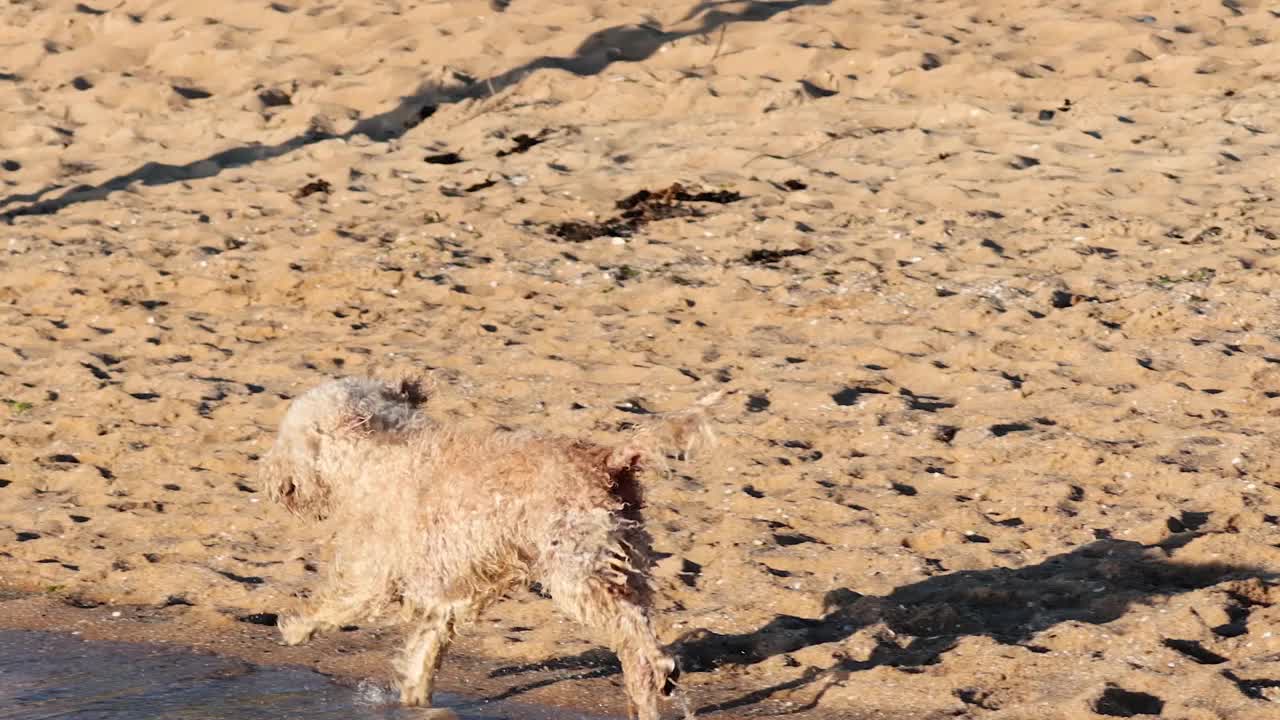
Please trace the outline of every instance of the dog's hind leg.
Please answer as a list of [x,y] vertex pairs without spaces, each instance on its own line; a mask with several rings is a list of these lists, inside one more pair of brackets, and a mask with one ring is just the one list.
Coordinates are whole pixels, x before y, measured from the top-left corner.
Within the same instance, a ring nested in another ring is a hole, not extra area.
[[574,573],[572,564],[555,566],[544,581],[556,604],[571,618],[583,624],[607,641],[621,662],[629,701],[630,715],[641,720],[659,720],[658,698],[666,692],[675,673],[675,662],[659,645],[642,591],[637,588],[636,570],[630,566],[625,549],[616,548],[605,562],[582,573]]

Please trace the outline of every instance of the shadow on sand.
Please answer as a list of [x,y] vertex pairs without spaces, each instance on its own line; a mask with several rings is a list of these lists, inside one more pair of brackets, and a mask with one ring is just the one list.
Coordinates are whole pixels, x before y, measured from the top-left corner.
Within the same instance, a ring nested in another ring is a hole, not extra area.
[[[279,157],[312,144],[336,137],[346,139],[361,135],[380,142],[395,140],[430,117],[442,105],[496,95],[534,72],[551,69],[565,71],[580,76],[595,76],[616,62],[640,62],[650,57],[663,46],[686,37],[707,35],[730,24],[765,21],[798,7],[829,5],[833,0],[752,0],[732,3],[727,2],[702,2],[693,7],[680,22],[701,16],[699,24],[687,30],[666,31],[652,25],[627,25],[610,27],[588,36],[570,57],[544,56],[486,79],[474,80],[459,88],[442,88],[431,82],[420,86],[413,94],[403,97],[395,109],[360,120],[349,130],[340,134],[312,128],[276,145],[254,144],[232,148],[183,164],[150,162],[96,185],[78,185],[65,190],[60,196],[45,198],[64,186],[54,184],[32,193],[13,194],[0,200],[0,220],[10,224],[16,216],[51,214],[78,203],[98,200],[136,183],[155,186],[216,176],[224,171]],[[718,7],[731,3],[736,9],[729,12]]]
[[[703,630],[691,631],[672,645],[685,673],[707,672],[723,666],[754,664],[774,656],[845,639],[864,628],[881,622],[898,635],[912,638],[905,646],[887,642],[878,645],[866,661],[842,660],[836,666],[729,700],[697,709],[699,714],[733,709],[758,703],[778,692],[808,685],[823,675],[839,683],[855,672],[880,666],[915,667],[936,663],[964,637],[981,635],[1038,652],[1043,650],[1027,643],[1035,634],[1063,622],[1102,624],[1121,618],[1131,606],[1215,585],[1226,580],[1273,577],[1261,568],[1220,564],[1191,565],[1167,560],[1167,551],[1194,539],[1195,533],[1181,533],[1153,546],[1105,538],[1025,568],[964,571],[942,574],[897,589],[882,597],[864,596],[842,587],[827,593],[825,616],[816,619],[779,615],[753,632],[725,635]],[[513,688],[502,694],[504,698],[562,680],[604,676],[619,672],[612,655],[600,650],[541,663],[500,668],[492,675],[505,677],[529,672],[567,670],[571,674]],[[1243,633],[1248,610],[1242,607],[1231,625],[1214,629],[1224,636]]]

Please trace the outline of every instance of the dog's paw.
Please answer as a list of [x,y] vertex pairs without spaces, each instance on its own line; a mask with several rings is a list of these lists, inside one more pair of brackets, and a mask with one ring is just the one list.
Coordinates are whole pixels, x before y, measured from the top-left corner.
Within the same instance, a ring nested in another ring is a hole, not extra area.
[[[431,698],[419,689],[410,687],[401,687],[400,700],[402,705],[409,707],[420,708],[423,712],[428,713],[436,712],[438,709],[431,708]],[[438,717],[454,717],[451,715],[441,715]],[[437,717],[429,714],[424,717]],[[439,710],[439,712],[450,712],[445,710]]]
[[658,685],[661,695],[665,697],[671,697],[678,688],[681,671],[679,666],[675,659],[669,656],[664,658],[657,665]]
[[283,645],[292,646],[303,644],[310,640],[315,630],[314,625],[298,617],[282,617],[276,622],[281,635],[281,641]]

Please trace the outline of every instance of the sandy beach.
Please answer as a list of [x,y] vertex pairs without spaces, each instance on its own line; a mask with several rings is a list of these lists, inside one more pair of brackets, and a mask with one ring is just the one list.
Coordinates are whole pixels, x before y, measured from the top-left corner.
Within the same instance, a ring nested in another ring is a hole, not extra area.
[[[268,663],[300,663],[344,677],[386,680],[398,631],[369,624],[295,649],[275,645],[274,616],[296,605],[324,569],[324,535],[266,500],[253,471],[291,397],[331,377],[423,369],[440,384],[431,415],[470,427],[534,427],[607,441],[648,413],[681,408],[715,388],[735,391],[715,413],[720,446],[648,479],[647,519],[658,551],[658,626],[681,656],[690,704],[702,717],[1061,720],[1152,715],[1177,720],[1265,720],[1280,708],[1280,93],[1280,9],[1253,1],[984,1],[514,2],[501,14],[484,1],[21,0],[0,7],[0,627],[76,630],[89,637],[183,643]],[[617,713],[625,707],[614,659],[532,592],[510,597],[465,634],[443,667],[442,688]]]

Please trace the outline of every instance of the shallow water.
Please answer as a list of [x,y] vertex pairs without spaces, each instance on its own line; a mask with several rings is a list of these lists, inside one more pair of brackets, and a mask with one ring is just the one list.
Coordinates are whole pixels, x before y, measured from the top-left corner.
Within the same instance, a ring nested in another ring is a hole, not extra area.
[[[45,632],[0,630],[0,720],[279,720],[287,718],[362,720],[421,720],[423,713],[398,706],[395,691],[370,683],[362,683],[353,688],[334,683],[323,675],[301,668],[258,666],[246,662],[163,646],[112,642],[87,642],[71,635]],[[464,720],[601,720],[605,718],[568,713],[560,709],[505,703],[485,703],[437,693],[436,705],[448,707]]]

